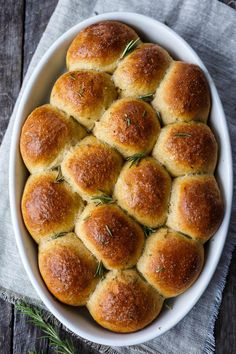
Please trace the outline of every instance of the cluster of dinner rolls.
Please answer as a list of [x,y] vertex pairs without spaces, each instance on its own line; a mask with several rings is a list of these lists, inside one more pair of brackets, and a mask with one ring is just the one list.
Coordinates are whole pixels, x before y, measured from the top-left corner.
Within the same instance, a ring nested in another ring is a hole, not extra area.
[[30,173],[22,197],[22,213],[25,225],[39,247],[38,262],[40,272],[47,287],[54,297],[68,305],[77,306],[86,305],[93,318],[102,326],[112,331],[125,333],[137,331],[151,323],[159,314],[166,298],[177,296],[187,290],[198,278],[204,263],[204,243],[212,237],[220,225],[224,209],[221,193],[214,175],[218,154],[218,146],[214,135],[207,123],[210,109],[210,92],[204,73],[198,66],[174,60],[165,49],[156,44],[142,42],[135,30],[125,24],[115,21],[102,21],[83,29],[75,38],[67,51],[66,62],[68,71],[58,78],[52,89],[50,102],[35,109],[27,118],[22,128],[20,143],[21,155]]

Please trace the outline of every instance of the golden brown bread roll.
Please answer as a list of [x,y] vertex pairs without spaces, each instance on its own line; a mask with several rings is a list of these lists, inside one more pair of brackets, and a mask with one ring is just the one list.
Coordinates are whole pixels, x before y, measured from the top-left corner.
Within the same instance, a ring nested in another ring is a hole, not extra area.
[[120,90],[121,97],[137,97],[149,94],[154,94],[172,60],[172,59],[166,50],[156,44],[148,43],[140,45],[130,54],[125,57],[119,64],[113,76],[114,82],[115,84]]
[[54,106],[60,109],[77,120],[79,122],[86,127],[90,129],[93,127],[95,120],[96,122],[117,96],[116,89],[108,74],[91,70],[81,70],[79,71],[74,71],[66,73],[59,77],[59,78],[54,85],[51,94],[50,103]]
[[97,262],[93,255],[88,251],[74,233],[69,233],[54,239],[48,240],[41,243],[39,247],[38,262],[41,275],[49,290],[57,299],[66,304],[76,306],[85,305],[88,298],[94,289],[99,279],[95,275],[97,266]]
[[103,205],[89,204],[84,210],[76,224],[75,231],[77,235],[84,243],[87,248],[95,255],[98,260],[101,260],[104,265],[107,269],[122,269],[129,268],[135,265],[141,254],[144,243],[144,233],[140,226],[137,224],[130,218],[115,204]]
[[106,144],[101,142],[93,136],[89,136],[84,139],[74,148],[66,156],[62,164],[62,170],[63,174],[74,190],[75,190],[81,195],[83,199],[88,200],[92,197],[104,194],[111,194],[113,190],[113,187],[116,181],[122,165],[122,159],[120,155]]
[[206,123],[209,114],[210,106],[210,94],[208,84],[203,71],[196,65],[178,61],[172,62],[172,64],[157,90],[154,99],[152,103],[155,109],[160,113],[162,120],[165,125],[179,121],[183,121],[188,122],[193,120],[196,121],[200,121]]
[[102,326],[112,331],[117,332],[126,333],[133,332],[145,327],[157,317],[161,310],[163,303],[163,298],[147,283],[141,278],[135,270],[126,270],[124,271],[112,271],[108,272],[104,280],[100,282],[88,301],[87,306],[93,318]]
[[214,172],[217,160],[217,151],[218,149],[216,140],[210,128],[206,124],[191,122],[193,123],[175,123],[162,128],[152,154],[160,163],[164,165],[173,176],[179,176],[192,173],[203,173],[210,174]]
[[214,176],[210,175],[197,175],[195,176],[185,176],[176,178],[173,183],[170,204],[170,209],[167,221],[168,226],[174,229],[190,236],[202,242],[206,242],[217,230],[221,222],[223,215],[223,203],[220,191]]
[[68,70],[87,69],[94,69],[104,71],[111,73],[115,70],[119,59],[130,41],[138,38],[136,32],[131,28],[123,23],[116,21],[102,21],[88,26],[77,35],[71,44],[68,50],[66,59]]
[[29,232],[36,242],[38,243],[43,239],[64,232],[71,231],[74,226],[76,216],[81,213],[83,207],[83,203],[79,195],[73,192],[67,183],[63,182],[57,183],[58,172],[54,171],[50,171],[33,175],[30,176],[26,183],[22,198],[22,203],[21,205],[24,222]]
[[123,156],[127,157],[137,153],[149,153],[153,147],[160,129],[160,125],[155,112],[150,105],[141,100],[130,98],[126,98],[115,101],[104,114],[99,122],[96,122],[93,132],[95,136],[116,148]]
[[23,126],[20,139],[20,148],[22,157],[26,166],[31,173],[35,173],[58,165],[62,160],[65,149],[75,144],[86,135],[86,130],[72,119],[65,115],[63,112],[48,104],[46,104],[35,109],[27,118]]
[[118,204],[137,220],[141,223],[149,227],[157,227],[161,225],[166,221],[171,185],[171,178],[165,169],[154,159],[150,157],[148,157],[141,160],[138,164],[134,164],[127,162],[124,166],[120,174],[114,189],[114,199],[117,199]]
[[187,290],[195,281],[199,275],[203,266],[204,258],[204,248],[200,243],[190,239],[176,232],[166,228],[162,228],[148,238],[145,245],[145,249],[143,254],[139,260],[137,266],[138,269],[148,282],[157,289],[160,294],[167,298],[176,296]]

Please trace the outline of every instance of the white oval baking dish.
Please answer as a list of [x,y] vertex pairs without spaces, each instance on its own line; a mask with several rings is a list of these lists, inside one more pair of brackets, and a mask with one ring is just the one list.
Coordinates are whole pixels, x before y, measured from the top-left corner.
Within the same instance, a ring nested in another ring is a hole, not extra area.
[[[233,189],[231,146],[225,117],[220,99],[213,81],[203,63],[191,47],[178,35],[172,30],[163,24],[155,20],[139,14],[119,12],[121,13],[107,13],[90,18],[73,27],[58,39],[45,54],[37,66],[29,80],[24,91],[16,116],[12,138],[10,157],[9,183],[10,187],[10,201],[13,225],[17,244],[23,264],[30,279],[39,296],[51,313],[72,331],[82,337],[97,343],[113,346],[126,346],[141,343],[152,339],[162,334],[174,326],[191,310],[203,293],[210,281],[216,268],[223,249],[227,234],[230,217]],[[203,69],[208,80],[212,98],[212,105],[210,119],[210,124],[218,140],[220,147],[219,160],[217,170],[217,176],[223,194],[225,205],[225,213],[223,221],[214,238],[209,241],[206,250],[205,266],[200,276],[193,286],[187,291],[173,300],[174,305],[172,310],[164,309],[159,317],[150,325],[137,333],[125,334],[112,333],[99,326],[89,315],[85,309],[66,306],[57,301],[49,292],[43,282],[39,273],[37,263],[37,249],[36,245],[27,232],[22,219],[20,207],[20,202],[23,189],[27,176],[27,172],[20,155],[19,146],[19,139],[22,125],[27,116],[35,107],[48,101],[52,86],[57,77],[65,70],[65,57],[68,46],[76,34],[86,26],[99,21],[108,19],[122,21],[135,28],[144,40],[160,44],[170,52],[174,58],[197,64]]]

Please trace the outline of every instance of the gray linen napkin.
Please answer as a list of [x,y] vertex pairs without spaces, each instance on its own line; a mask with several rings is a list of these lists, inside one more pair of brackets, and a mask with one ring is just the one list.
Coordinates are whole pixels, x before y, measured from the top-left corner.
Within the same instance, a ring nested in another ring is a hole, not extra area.
[[[232,143],[236,141],[236,122],[234,118],[236,111],[236,28],[235,24],[236,14],[234,10],[215,0],[204,0],[200,2],[196,0],[145,0],[141,1],[137,0],[60,0],[34,55],[25,78],[22,89],[13,112],[6,134],[0,149],[0,194],[1,198],[0,219],[1,228],[0,239],[0,297],[13,302],[17,299],[23,299],[34,304],[42,305],[29,280],[23,268],[16,246],[10,216],[8,192],[8,163],[12,129],[16,110],[24,87],[32,71],[41,57],[53,42],[64,32],[78,22],[92,15],[99,13],[115,11],[128,11],[144,14],[166,23],[190,43],[202,59],[213,77],[222,99],[230,130]],[[228,237],[222,257],[216,272],[209,286],[197,304],[185,318],[174,328],[160,337],[141,345],[127,348],[108,348],[99,345],[95,346],[100,353],[140,353],[187,354],[212,353],[214,349],[214,325],[221,300],[226,277],[236,239],[232,236],[236,234],[236,218],[232,219]],[[236,159],[236,143],[233,147],[233,154]],[[236,203],[234,203],[233,215],[236,215]],[[234,167],[236,162],[234,158]]]

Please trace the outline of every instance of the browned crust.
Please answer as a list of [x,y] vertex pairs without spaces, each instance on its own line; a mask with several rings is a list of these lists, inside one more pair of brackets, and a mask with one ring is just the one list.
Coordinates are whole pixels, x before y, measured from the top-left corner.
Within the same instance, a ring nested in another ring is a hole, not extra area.
[[65,162],[66,175],[69,175],[75,184],[86,193],[94,195],[100,194],[101,190],[105,193],[111,193],[113,185],[114,185],[118,176],[122,163],[121,156],[108,146],[102,143],[95,138],[89,136],[89,139],[85,138],[81,143],[69,157]]
[[92,315],[99,324],[113,331],[126,333],[136,331],[146,326],[156,318],[160,311],[162,306],[163,300],[154,289],[140,278],[135,271],[125,271],[122,273],[110,274],[109,278],[104,281],[100,291],[96,299],[96,290],[95,292],[94,303],[90,300],[89,309]]
[[127,44],[132,40],[138,37],[134,30],[128,26],[117,21],[103,21],[89,26],[80,32],[73,41],[68,50],[67,55],[67,62],[68,66],[76,62],[85,61],[91,62],[97,64],[99,66],[108,65],[119,59]]
[[87,239],[92,245],[98,251],[103,262],[109,268],[115,268],[120,269],[133,266],[136,262],[141,253],[144,242],[144,235],[142,229],[119,208],[115,205],[103,205],[95,207],[88,217],[83,223],[83,228]]
[[[155,44],[150,43],[142,44],[122,61],[116,70],[114,74],[114,78],[115,84],[123,90],[131,88],[142,88],[143,94],[148,93],[154,93],[158,85],[162,79],[172,59],[166,51],[161,47]],[[124,83],[128,87],[124,88]]]
[[151,236],[146,245],[145,254],[140,260],[139,263],[142,267],[144,275],[147,279],[163,296],[168,297],[176,296],[183,292],[192,285],[200,273],[203,266],[204,258],[204,247],[199,243],[167,229],[161,229],[155,234]]
[[189,180],[185,180],[181,187],[180,195],[180,199],[178,203],[178,209],[183,222],[183,226],[186,232],[200,240],[205,241],[215,233],[221,222],[223,215],[223,203],[218,186],[213,176],[206,177],[201,175],[197,177],[190,177]]
[[135,149],[142,152],[152,148],[157,137],[160,127],[155,111],[146,103],[141,100],[129,98],[130,99],[122,99],[113,104],[109,111],[107,111],[105,115],[109,115],[109,121],[105,124],[107,124],[110,132],[111,138],[115,144],[122,145],[123,148],[128,148]]
[[164,100],[171,109],[172,113],[174,113],[180,116],[197,115],[199,114],[199,120],[202,118],[200,114],[207,112],[206,119],[209,113],[210,105],[210,94],[208,84],[204,74],[202,70],[197,65],[180,62],[175,62],[173,69],[168,76],[168,82],[165,82],[164,86],[165,85],[163,93]]
[[[129,213],[132,209],[132,214],[138,219],[146,216],[148,220],[156,226],[160,223],[164,223],[166,216],[168,204],[171,185],[171,180],[166,170],[160,166],[158,162],[151,158],[145,158],[137,165],[130,167],[130,163],[127,164],[122,172],[120,177],[121,179],[120,183],[123,195],[122,198]],[[119,195],[118,197],[118,204],[119,202]]]
[[23,159],[25,161],[26,165],[33,169],[42,164],[46,167],[52,163],[65,146],[72,143],[85,135],[85,131],[81,126],[71,120],[58,110],[50,105],[46,104],[37,108],[29,115],[24,124],[22,129],[20,141],[20,148]]
[[[174,172],[175,165],[177,169],[183,170],[183,173],[213,173],[216,165],[218,148],[216,140],[211,130],[207,125],[200,123],[176,123],[166,127],[161,131],[157,145],[157,149],[159,150],[161,160],[166,161],[166,165],[170,167]],[[157,151],[158,156],[158,150]]]
[[[70,242],[59,242],[62,241],[58,239],[56,240],[48,241],[50,244],[40,248],[38,260],[39,260],[39,268],[42,276],[50,292],[58,299],[64,303],[75,306],[84,305],[89,295],[95,286],[96,280],[94,276],[97,266],[96,261],[85,249],[81,251],[80,248],[85,247],[81,244],[77,244],[79,241],[75,235]],[[60,238],[67,238],[67,235]],[[71,234],[67,234],[72,238]]]
[[58,233],[71,230],[73,228],[76,215],[82,207],[82,203],[80,197],[72,192],[65,183],[55,183],[57,172],[50,172],[37,175],[32,175],[26,183],[22,199],[22,212],[25,224],[31,234],[38,243],[43,238]]

